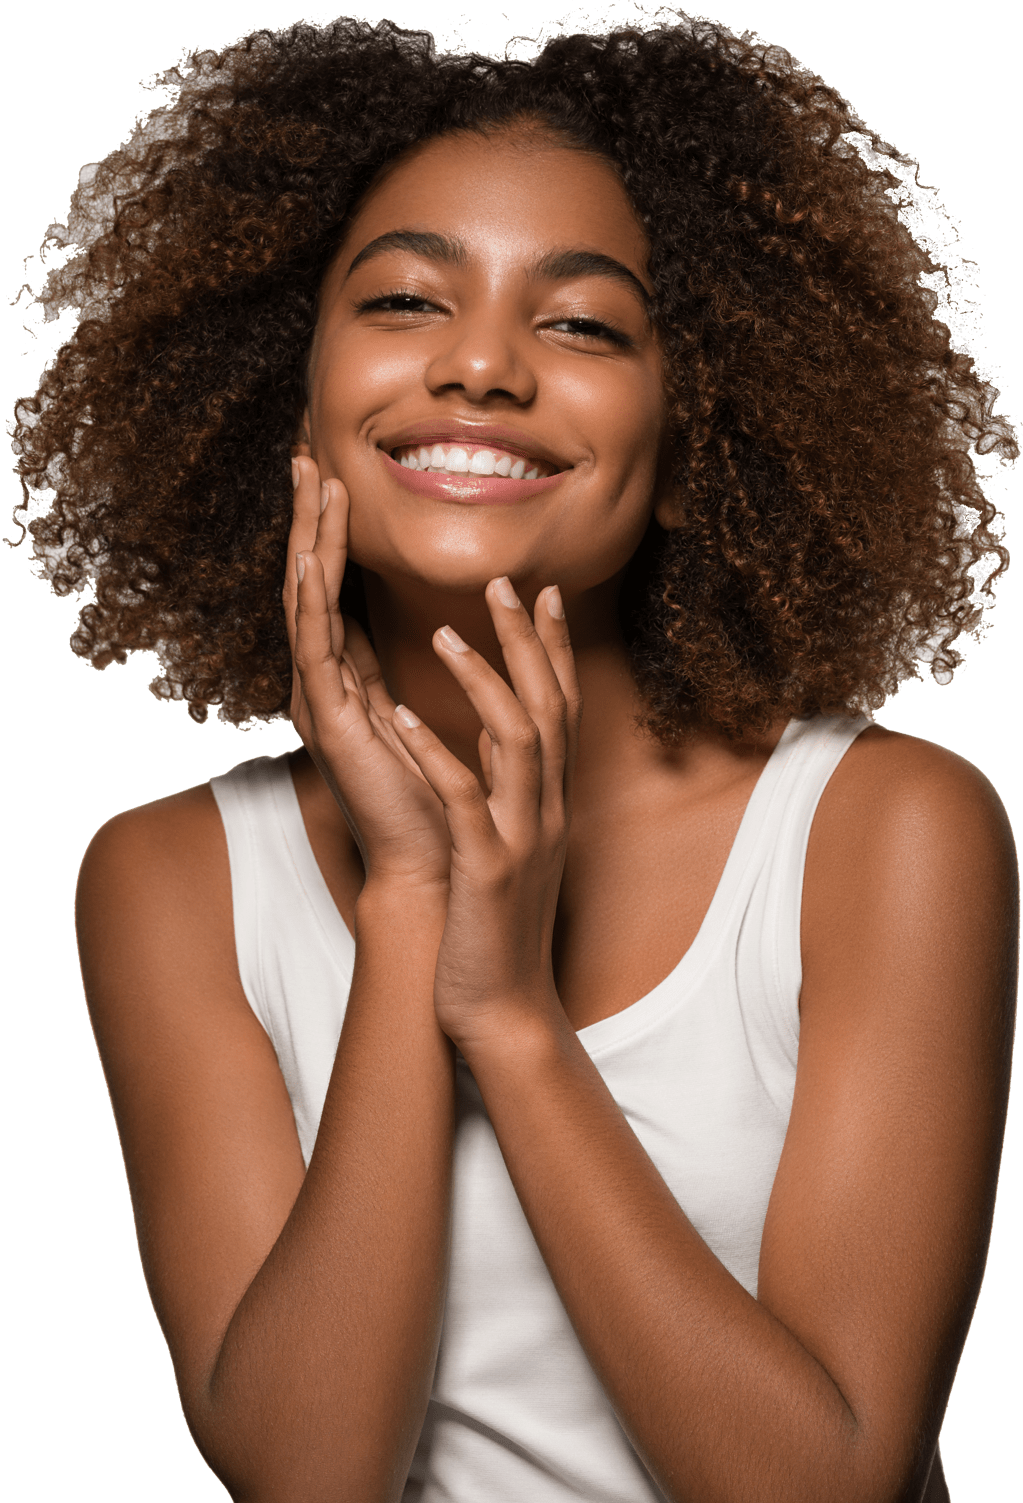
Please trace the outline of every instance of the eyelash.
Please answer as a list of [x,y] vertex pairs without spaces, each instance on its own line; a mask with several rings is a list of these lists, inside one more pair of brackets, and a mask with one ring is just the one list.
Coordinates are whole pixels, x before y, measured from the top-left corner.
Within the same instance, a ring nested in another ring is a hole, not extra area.
[[[558,320],[558,324],[570,324],[580,331],[578,337],[607,341],[621,348],[632,348],[634,342],[629,336],[609,325],[594,319],[584,317]],[[395,304],[401,302],[432,306],[429,301],[418,294],[401,288],[389,292],[368,297],[355,303],[354,308],[357,314],[373,310],[396,312],[413,312],[419,310],[411,308],[388,308],[386,304]]]

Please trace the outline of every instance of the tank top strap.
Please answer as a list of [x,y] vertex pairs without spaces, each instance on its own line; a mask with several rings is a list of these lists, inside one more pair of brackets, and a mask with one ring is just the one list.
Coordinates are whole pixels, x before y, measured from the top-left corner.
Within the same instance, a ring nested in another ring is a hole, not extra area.
[[234,940],[242,985],[253,1011],[272,1039],[275,1034],[275,966],[269,961],[277,947],[299,952],[304,938],[331,956],[341,974],[352,974],[354,941],[337,910],[312,853],[286,755],[257,757],[209,780],[221,816],[231,867],[231,901],[234,913]]
[[708,914],[708,928],[715,934],[731,933],[732,921],[744,912],[750,892],[768,861],[779,874],[778,859],[782,857],[782,868],[801,887],[802,867],[811,824],[821,795],[846,750],[870,721],[864,716],[836,715],[789,721],[751,795]]
[[788,1024],[794,1042],[798,1040],[798,1002],[802,979],[801,946],[801,910],[806,853],[812,824],[822,795],[846,751],[872,721],[865,715],[832,715],[791,722],[778,746],[784,755],[778,758],[755,838],[745,882],[747,917],[757,916],[759,963],[764,982],[774,994],[778,1016],[789,1013]]
[[810,830],[821,796],[847,748],[871,722],[866,717],[842,715],[791,722],[757,790],[759,802],[746,834],[749,843],[737,878],[729,920],[723,925],[721,959],[731,972],[747,1041],[762,1085],[788,1117],[798,1055],[802,974],[801,949],[801,914],[805,860]]
[[271,1039],[291,1097],[303,1151],[308,1163],[343,1017],[354,966],[354,942],[335,906],[317,864],[305,830],[287,756],[255,758],[210,781],[225,830],[229,854],[236,952],[241,984],[251,1008]]

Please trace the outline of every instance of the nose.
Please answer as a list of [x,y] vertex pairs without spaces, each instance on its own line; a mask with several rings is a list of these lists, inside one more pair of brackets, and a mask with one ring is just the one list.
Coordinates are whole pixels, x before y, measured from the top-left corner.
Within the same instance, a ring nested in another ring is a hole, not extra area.
[[435,395],[447,390],[461,390],[471,402],[481,403],[494,396],[509,398],[518,404],[528,403],[535,395],[537,387],[536,374],[524,345],[529,336],[524,330],[513,327],[493,306],[482,306],[469,315],[461,315],[445,329],[440,346],[431,358],[426,373],[426,385]]

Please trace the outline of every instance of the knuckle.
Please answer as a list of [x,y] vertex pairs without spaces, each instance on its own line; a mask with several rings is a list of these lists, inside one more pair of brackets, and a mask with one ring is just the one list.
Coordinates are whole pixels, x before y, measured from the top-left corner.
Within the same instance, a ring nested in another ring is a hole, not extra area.
[[518,724],[512,730],[508,738],[511,747],[518,752],[527,755],[534,756],[539,753],[541,745],[540,729],[531,721],[524,724]]
[[512,635],[521,641],[526,642],[531,641],[538,636],[533,623],[525,609],[521,609],[517,614],[511,625]]
[[482,798],[482,790],[474,774],[468,769],[463,768],[460,772],[454,774],[452,778],[451,795],[454,800],[461,803],[472,804],[479,802]]
[[299,638],[296,643],[294,654],[295,662],[300,672],[304,674],[317,671],[335,661],[328,646],[320,643],[312,643]]
[[563,693],[558,692],[551,694],[542,701],[541,710],[542,715],[556,726],[564,726],[568,718],[569,710],[567,702]]

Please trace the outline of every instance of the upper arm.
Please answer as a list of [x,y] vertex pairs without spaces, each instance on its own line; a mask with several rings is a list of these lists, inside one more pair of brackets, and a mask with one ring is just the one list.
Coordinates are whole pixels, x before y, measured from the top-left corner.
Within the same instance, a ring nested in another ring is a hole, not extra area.
[[850,1405],[883,1496],[919,1497],[977,1297],[987,1252],[1007,1103],[1014,1011],[1018,900],[1013,842],[1003,807],[985,778],[961,759],[927,743],[871,728],[849,750],[821,798],[807,851],[803,904],[803,979],[798,1063],[792,1113],[763,1232],[758,1298],[825,1367]]
[[235,1308],[278,1237],[302,1184],[304,1169],[291,1106],[272,1046],[244,996],[236,967],[227,842],[211,790],[205,786],[115,818],[94,836],[80,870],[76,911],[83,980],[123,1148],[146,1279],[173,1357],[185,1407],[206,1381]]

